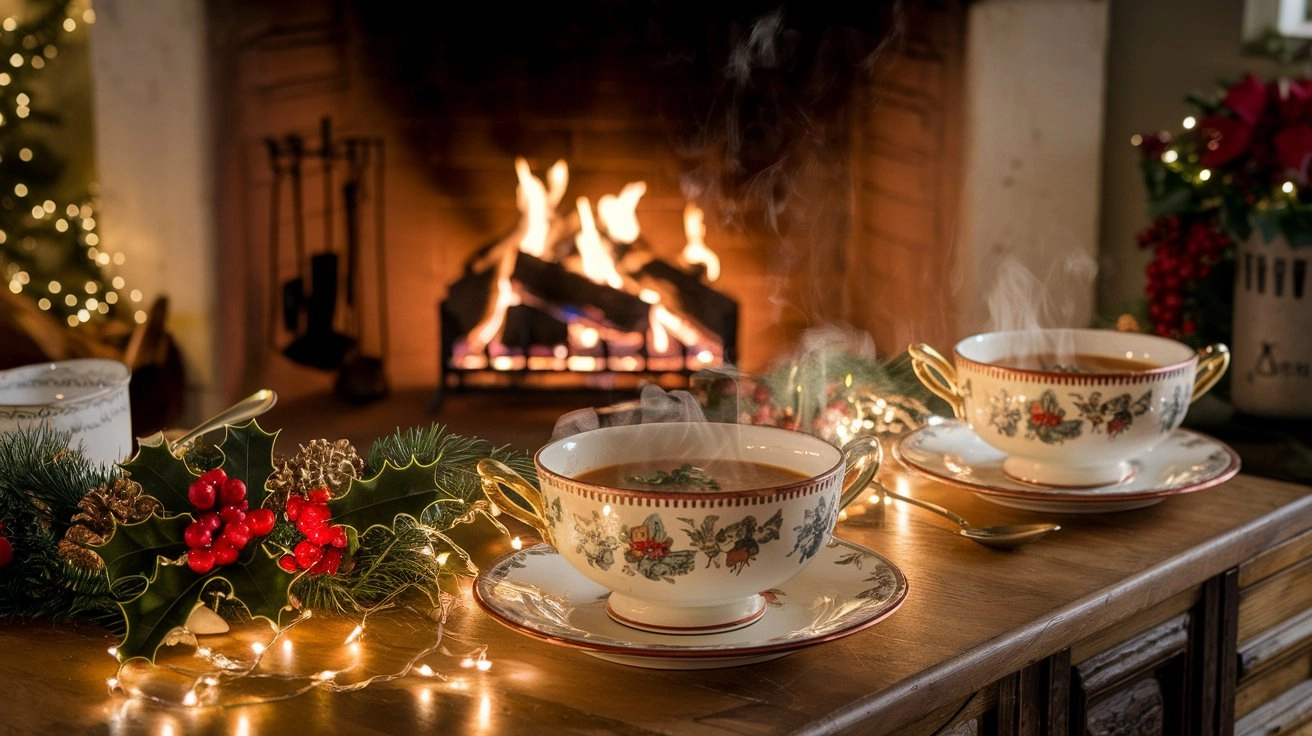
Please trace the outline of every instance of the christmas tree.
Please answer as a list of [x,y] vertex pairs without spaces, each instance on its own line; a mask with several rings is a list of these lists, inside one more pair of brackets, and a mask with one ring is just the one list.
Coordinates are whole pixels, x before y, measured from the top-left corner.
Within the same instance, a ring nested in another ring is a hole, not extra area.
[[[90,105],[89,85],[75,76],[90,74],[81,55],[64,52],[69,48],[85,50],[85,27],[94,19],[90,8],[71,0],[21,0],[18,12],[0,20],[0,273],[7,292],[0,304],[0,314],[20,323],[22,331],[70,329],[82,332],[81,341],[116,342],[130,329],[119,315],[128,314],[125,283],[112,273],[123,258],[102,248],[97,232],[91,178],[89,117]],[[14,320],[13,314],[31,307],[12,297],[21,297],[51,318],[45,328],[28,314],[26,320]]]

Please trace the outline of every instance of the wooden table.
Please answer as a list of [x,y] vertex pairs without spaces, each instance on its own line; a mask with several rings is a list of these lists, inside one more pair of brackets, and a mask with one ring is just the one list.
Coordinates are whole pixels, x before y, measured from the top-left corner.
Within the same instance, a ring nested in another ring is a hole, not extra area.
[[[1299,663],[1312,661],[1307,622],[1312,586],[1312,494],[1305,486],[1241,475],[1220,486],[1133,511],[1056,517],[1065,527],[1049,538],[1013,552],[992,551],[952,534],[945,521],[901,503],[846,519],[837,534],[882,553],[905,572],[910,586],[905,603],[891,617],[851,636],[750,666],[698,671],[641,669],[599,660],[578,651],[530,639],[497,623],[470,603],[452,617],[446,636],[454,648],[485,645],[491,669],[462,668],[451,658],[448,680],[410,676],[351,692],[314,691],[282,702],[225,708],[168,708],[109,694],[106,684],[116,665],[105,653],[115,638],[91,627],[36,622],[0,624],[0,733],[535,733],[715,734],[830,733],[967,733],[996,728],[1001,733],[1049,733],[1072,721],[1099,724],[1118,717],[1157,718],[1168,730],[1229,733],[1237,719],[1250,726],[1281,693],[1299,707]],[[1043,515],[996,506],[965,491],[911,478],[908,492],[958,509],[977,523],[1041,519]],[[505,552],[503,546],[483,549],[482,556]]]

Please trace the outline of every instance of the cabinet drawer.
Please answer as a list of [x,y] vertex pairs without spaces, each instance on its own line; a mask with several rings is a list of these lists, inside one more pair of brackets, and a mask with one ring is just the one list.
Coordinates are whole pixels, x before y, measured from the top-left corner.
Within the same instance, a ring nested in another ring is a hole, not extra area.
[[1238,641],[1240,650],[1255,637],[1312,608],[1312,559],[1304,559],[1240,591]]

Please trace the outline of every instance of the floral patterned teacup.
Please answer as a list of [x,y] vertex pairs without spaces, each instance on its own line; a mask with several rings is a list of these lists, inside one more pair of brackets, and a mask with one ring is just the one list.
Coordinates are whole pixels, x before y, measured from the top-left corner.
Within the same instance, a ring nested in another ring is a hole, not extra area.
[[925,386],[951,404],[956,414],[985,442],[1006,454],[1002,471],[1017,480],[1043,486],[1068,487],[1097,487],[1126,481],[1134,474],[1134,458],[1147,452],[1179,427],[1190,405],[1214,386],[1230,365],[1229,348],[1218,343],[1197,351],[1178,341],[1147,334],[1112,330],[1052,328],[977,334],[956,343],[951,363],[926,343],[913,343],[909,349],[915,372]]
[[[605,427],[557,439],[538,450],[534,459],[540,490],[494,459],[481,460],[478,469],[486,493],[503,511],[535,528],[578,572],[610,590],[605,609],[614,620],[630,627],[666,634],[705,634],[742,628],[762,618],[768,602],[763,594],[798,574],[831,538],[840,510],[866,488],[883,458],[877,439],[862,436],[841,449],[817,437],[772,427],[706,422],[672,422]],[[664,484],[648,476],[652,486],[633,490],[627,482],[598,483],[578,479],[596,470],[640,460],[683,472],[709,460],[755,462],[788,470],[790,478],[757,487],[729,488],[710,485]],[[513,501],[502,488],[511,489],[523,502]]]

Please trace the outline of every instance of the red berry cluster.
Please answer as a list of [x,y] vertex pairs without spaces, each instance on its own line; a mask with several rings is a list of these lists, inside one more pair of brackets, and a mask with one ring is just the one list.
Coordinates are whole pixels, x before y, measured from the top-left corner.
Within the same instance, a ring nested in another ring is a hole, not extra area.
[[197,520],[188,525],[184,533],[184,540],[187,546],[187,564],[194,573],[204,575],[216,567],[233,564],[251,539],[268,535],[273,529],[276,518],[272,510],[263,508],[250,511],[245,483],[239,479],[229,478],[221,468],[216,468],[201,475],[188,489],[189,500],[199,513]]
[[293,494],[288,497],[285,510],[286,517],[305,538],[296,544],[291,553],[285,554],[279,559],[279,565],[290,573],[305,569],[312,574],[325,574],[334,575],[338,572],[348,540],[345,526],[330,524],[331,512],[327,505],[332,496],[331,490],[326,486],[312,490],[304,496]]
[[1187,339],[1197,334],[1199,330],[1196,296],[1234,242],[1220,230],[1215,216],[1184,218],[1177,215],[1169,215],[1160,218],[1138,234],[1137,241],[1140,248],[1153,250],[1153,257],[1147,266],[1145,293],[1148,303],[1148,316],[1157,334],[1175,339]]

